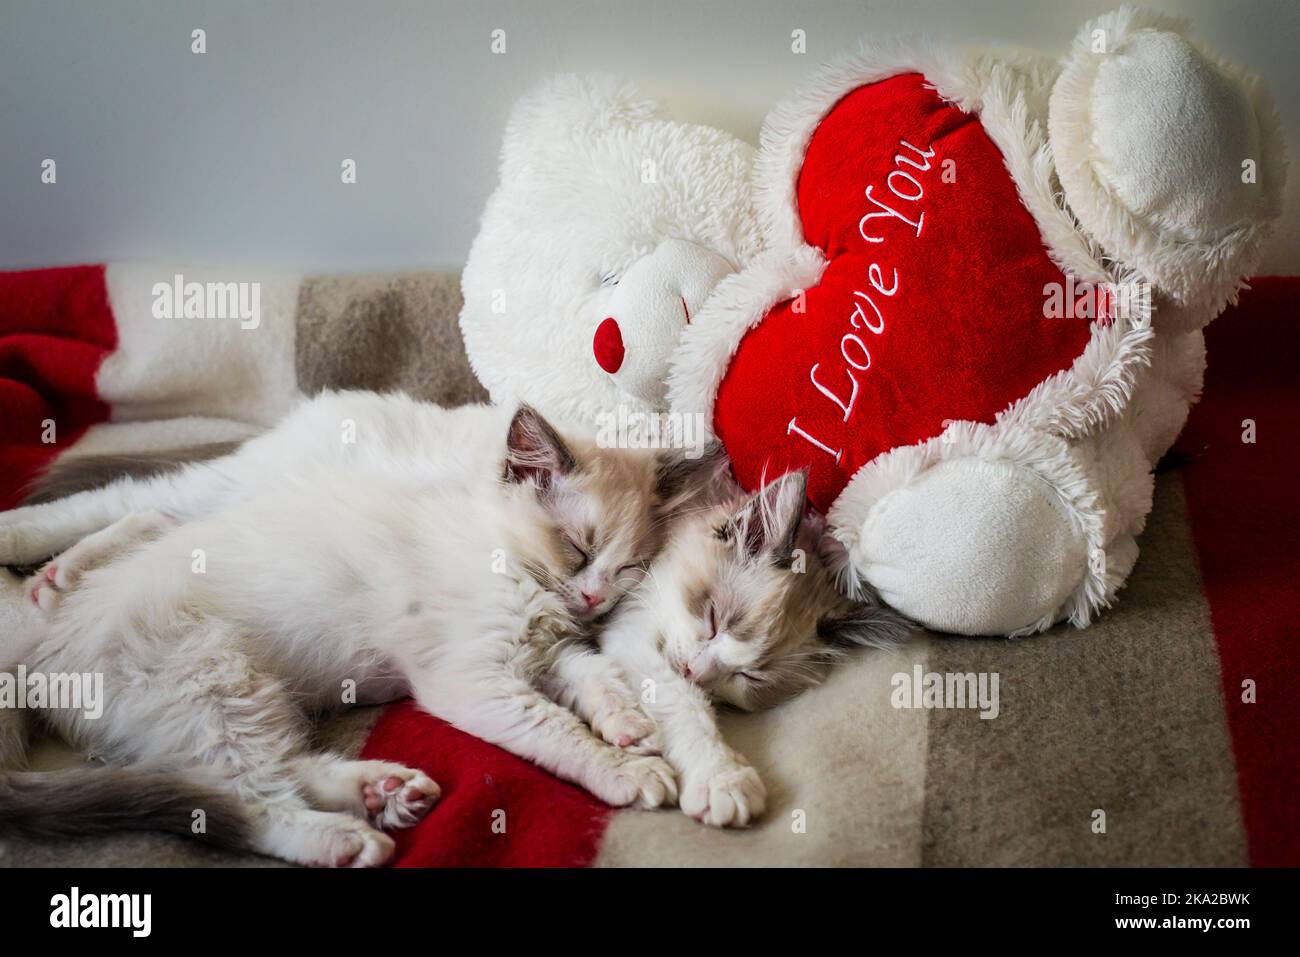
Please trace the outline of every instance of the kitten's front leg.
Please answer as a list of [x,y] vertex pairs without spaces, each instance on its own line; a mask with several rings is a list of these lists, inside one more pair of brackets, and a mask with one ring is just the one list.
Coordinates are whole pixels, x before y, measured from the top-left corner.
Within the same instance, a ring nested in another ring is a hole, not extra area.
[[665,755],[681,776],[680,806],[683,812],[701,822],[718,827],[745,827],[763,814],[766,804],[766,788],[757,772],[744,757],[727,745],[717,724],[714,708],[706,692],[678,675],[665,665],[657,663],[644,671],[653,683],[643,697],[646,709],[659,725]]
[[658,807],[676,802],[677,788],[674,771],[663,759],[614,748],[597,738],[577,715],[544,695],[525,680],[508,672],[493,673],[468,683],[461,674],[445,681],[432,672],[416,672],[409,678],[415,699],[422,708],[467,732],[530,760],[567,781],[575,782],[612,806]]
[[655,723],[641,711],[637,697],[628,685],[623,670],[610,657],[576,643],[568,643],[558,650],[544,686],[547,693],[559,703],[572,709],[591,726],[592,730],[609,744],[642,754],[659,754],[660,750]]

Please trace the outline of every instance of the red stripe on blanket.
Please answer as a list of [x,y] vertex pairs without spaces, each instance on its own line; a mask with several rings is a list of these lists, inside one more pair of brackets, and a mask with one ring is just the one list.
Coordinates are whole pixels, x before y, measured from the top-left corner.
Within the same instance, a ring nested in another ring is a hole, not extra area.
[[[105,267],[98,265],[0,273],[0,510],[17,505],[28,482],[55,456],[69,447],[90,425],[108,419],[109,407],[96,395],[96,374],[103,358],[117,347],[117,332],[105,284]],[[53,442],[49,442],[49,423],[53,424]]]
[[443,790],[441,800],[419,826],[393,834],[398,843],[396,867],[500,866],[505,867],[575,867],[592,863],[612,809],[584,791],[503,750],[479,740],[418,709],[410,700],[388,707],[371,732],[361,757],[395,761],[420,769],[437,781]]
[[[1300,574],[1300,500],[1296,477],[1297,424],[1300,420],[1300,394],[1296,364],[1300,351],[1300,278],[1255,279],[1239,305],[1207,329],[1208,367],[1203,399],[1194,410],[1177,447],[1192,457],[1184,476],[1190,518],[1220,657],[1227,712],[1252,863],[1265,866],[1300,865],[1300,653],[1300,613],[1297,609]],[[1243,702],[1243,681],[1254,681],[1258,703]],[[1249,422],[1256,424],[1255,443],[1242,441]]]

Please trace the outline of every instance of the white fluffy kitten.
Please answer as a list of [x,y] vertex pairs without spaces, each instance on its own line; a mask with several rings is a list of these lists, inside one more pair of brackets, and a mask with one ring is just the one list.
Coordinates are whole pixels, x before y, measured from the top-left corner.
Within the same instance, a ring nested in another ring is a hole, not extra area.
[[[328,392],[304,401],[273,429],[217,459],[191,463],[151,478],[120,478],[103,486],[44,503],[0,513],[0,565],[22,565],[42,561],[133,513],[157,511],[180,523],[204,517],[265,490],[310,480],[345,465],[368,470],[396,481],[428,482],[438,478],[495,478],[512,409],[475,404],[449,410],[399,393]],[[626,561],[610,561],[605,542],[589,538],[591,527],[574,523],[565,529],[573,546],[574,572],[551,584],[577,616],[589,620],[609,611],[634,580],[620,572]],[[116,456],[69,457],[55,469],[94,472],[97,460],[118,461]],[[579,555],[589,560],[578,565]]]
[[[553,589],[599,560],[612,580],[653,537],[654,459],[643,454],[601,451],[564,442],[538,415],[524,408],[511,420],[499,480],[431,478],[420,468],[375,470],[356,462],[324,471],[310,482],[291,480],[206,518],[178,526],[157,513],[141,513],[90,538],[64,558],[77,583],[42,615],[34,611],[21,659],[30,673],[103,673],[106,705],[98,721],[73,710],[47,710],[41,716],[69,740],[137,773],[0,776],[0,826],[34,833],[112,825],[189,831],[193,809],[208,810],[208,837],[310,865],[379,865],[391,855],[394,843],[371,825],[406,826],[421,818],[438,796],[438,786],[418,771],[385,762],[359,762],[307,751],[307,713],[340,707],[353,684],[389,697],[399,685],[429,712],[585,787],[610,804],[652,807],[676,800],[674,774],[661,758],[611,746],[583,723],[626,745],[650,729],[611,662],[581,643],[574,605]],[[538,690],[544,681],[558,687],[575,709],[564,708]]]

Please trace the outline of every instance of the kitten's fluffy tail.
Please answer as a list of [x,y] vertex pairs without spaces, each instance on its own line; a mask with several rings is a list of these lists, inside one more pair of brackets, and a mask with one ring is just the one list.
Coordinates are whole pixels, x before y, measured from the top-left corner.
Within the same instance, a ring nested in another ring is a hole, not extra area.
[[0,772],[0,837],[39,839],[76,837],[128,830],[162,832],[189,835],[220,846],[246,848],[252,824],[234,799],[196,778],[174,772],[123,768],[100,768],[47,772]]
[[[246,848],[252,824],[237,802],[202,776],[202,772],[181,773],[166,769],[122,768],[81,768],[52,772],[24,772],[27,762],[29,710],[0,706],[0,836],[29,838],[78,837],[119,830],[151,830],[190,835],[217,845]],[[21,580],[0,568],[0,671],[10,671],[26,646],[18,607],[27,597],[21,594]]]

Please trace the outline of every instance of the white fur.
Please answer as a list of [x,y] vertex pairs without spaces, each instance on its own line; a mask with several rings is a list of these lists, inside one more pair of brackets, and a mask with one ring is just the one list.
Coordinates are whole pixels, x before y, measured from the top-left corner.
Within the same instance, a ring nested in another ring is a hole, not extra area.
[[[718,279],[749,261],[761,245],[750,193],[752,146],[712,128],[670,121],[631,87],[604,79],[562,76],[520,101],[507,126],[502,153],[500,184],[489,200],[463,274],[464,303],[460,323],[471,365],[496,402],[512,405],[522,399],[557,421],[595,424],[597,416],[623,405],[636,412],[662,408],[667,361],[690,312],[693,318]],[[608,316],[619,322],[627,350],[624,369],[613,377],[596,365],[592,346],[595,329]]]
[[[795,191],[806,148],[821,118],[850,90],[898,73],[921,71],[944,98],[980,116],[1057,266],[1079,279],[1120,284],[1154,281],[1152,302],[1139,302],[1133,316],[1094,328],[1088,345],[1071,366],[1045,380],[986,425],[955,423],[943,436],[883,454],[858,470],[829,512],[832,533],[847,547],[839,578],[851,595],[871,585],[897,607],[933,628],[967,634],[1022,634],[1041,630],[1064,618],[1081,627],[1111,601],[1134,563],[1137,535],[1150,508],[1151,469],[1173,441],[1199,391],[1205,356],[1199,329],[1219,311],[1254,261],[1274,217],[1285,169],[1275,115],[1257,82],[1205,55],[1182,39],[1183,25],[1126,9],[1084,26],[1065,65],[1022,54],[939,47],[918,40],[870,40],[826,65],[768,115],[755,168],[755,199],[769,249],[719,286],[673,357],[669,394],[674,410],[712,414],[716,391],[743,336],[776,304],[816,281],[825,265],[820,252],[803,243]],[[1178,116],[1167,136],[1149,143],[1148,115],[1192,89],[1204,89],[1194,116]],[[1259,186],[1241,189],[1237,156],[1244,150],[1259,163]],[[1093,29],[1106,29],[1112,63],[1089,52]],[[1105,91],[1090,99],[1091,85],[1101,70],[1113,72]],[[1141,144],[1121,140],[1129,127],[1141,133]]]
[[804,521],[805,475],[795,472],[776,479],[749,498],[734,493],[685,515],[635,592],[615,612],[598,637],[602,654],[617,662],[640,693],[641,706],[656,722],[663,754],[680,775],[682,811],[713,826],[746,826],[764,811],[766,787],[749,762],[726,743],[718,727],[713,701],[725,702],[748,711],[766,708],[821,681],[830,665],[841,658],[848,646],[885,646],[901,639],[910,626],[885,610],[859,607],[837,594],[817,554],[818,523]]
[[[1250,273],[1280,211],[1287,164],[1278,118],[1268,94],[1256,78],[1220,60],[1189,39],[1187,22],[1129,6],[1086,23],[1078,33],[1051,96],[1050,135],[1061,187],[1081,226],[1104,246],[1111,257],[1147,277],[1180,306],[1194,310],[1202,325],[1218,314],[1239,289],[1241,277]],[[1255,183],[1243,182],[1243,161],[1256,163]],[[1093,48],[1104,37],[1105,53]]]
[[282,481],[302,480],[345,463],[401,476],[433,478],[449,475],[490,474],[501,458],[510,410],[477,404],[449,410],[399,394],[383,395],[367,392],[336,392],[303,401],[271,431],[252,438],[231,455],[149,480],[123,479],[108,486],[49,503],[0,513],[0,562],[15,564],[35,562],[67,548],[82,538],[136,511],[158,510],[181,522],[205,516],[251,496],[258,489]]
[[[596,484],[601,496],[565,479],[549,489],[544,507],[564,528],[616,524],[585,568],[547,590],[521,571],[520,553],[541,551],[527,496],[499,499],[506,416],[497,406],[445,410],[399,396],[337,392],[305,403],[280,426],[229,456],[146,482],[131,481],[7,515],[7,530],[29,555],[81,538],[39,572],[28,586],[54,631],[46,635],[39,617],[26,629],[41,648],[6,657],[64,671],[116,661],[130,673],[164,671],[185,693],[135,700],[106,725],[89,725],[63,715],[65,733],[111,753],[115,730],[139,720],[163,730],[153,746],[136,734],[118,737],[119,758],[160,761],[175,747],[188,701],[212,698],[212,721],[230,721],[223,692],[257,700],[243,719],[252,738],[284,726],[266,747],[289,746],[292,712],[278,712],[280,694],[313,711],[338,707],[345,681],[355,682],[356,702],[386,701],[412,690],[427,709],[590,787],[607,800],[659,804],[675,797],[672,773],[653,761],[610,774],[609,762],[574,722],[574,716],[628,756],[665,752],[689,788],[688,811],[713,826],[744,825],[763,811],[763,783],[718,736],[710,696],[751,708],[767,706],[818,681],[846,645],[890,641],[903,627],[889,616],[844,617],[854,606],[834,591],[816,556],[817,527],[801,531],[803,476],[787,476],[750,500],[720,478],[716,461],[681,460],[675,482],[655,478],[672,538],[631,605],[615,612],[609,627],[617,654],[603,655],[572,640],[577,593],[597,585],[609,593],[592,614],[602,614],[643,577],[627,563],[644,537],[664,533],[628,512],[650,502],[642,453],[598,453],[611,462],[629,462]],[[236,787],[260,800],[301,788],[393,825],[409,824],[432,803],[433,782],[419,781],[414,805],[393,795],[373,809],[357,793],[358,768],[307,754],[294,759],[290,775],[237,776]],[[330,823],[299,808],[280,810],[263,806],[257,841],[266,852],[318,862],[358,840],[381,859],[389,850],[349,824],[326,841]],[[661,711],[635,694],[624,676],[654,674],[678,689],[678,705]],[[693,658],[695,671],[677,676],[685,645],[715,614],[727,631]],[[709,618],[687,608],[686,592],[709,586]],[[716,527],[730,523],[753,548],[720,544]],[[524,471],[553,460],[542,451],[508,459]],[[545,732],[535,720],[520,730],[518,707],[556,726]],[[361,782],[373,800],[392,769]],[[248,756],[248,767],[275,764],[270,753]],[[582,474],[601,474],[588,448]],[[537,699],[533,685],[573,714]],[[490,694],[506,678],[510,694]]]
[[[131,515],[79,543],[38,579],[57,588],[59,600],[32,611],[17,644],[29,671],[103,674],[108,699],[101,719],[56,709],[44,717],[69,739],[119,762],[205,770],[245,805],[259,850],[304,863],[374,865],[391,855],[392,842],[355,820],[322,812],[347,810],[395,827],[413,823],[436,798],[433,782],[404,769],[369,769],[305,753],[305,715],[409,691],[426,710],[586,787],[610,804],[656,806],[676,798],[674,772],[656,757],[610,746],[540,690],[545,681],[570,677],[554,663],[578,657],[579,624],[568,600],[538,582],[534,568],[552,569],[565,550],[554,534],[569,514],[605,515],[623,527],[628,501],[649,508],[648,487],[600,479],[600,462],[557,467],[550,479],[497,480],[482,462],[439,469],[412,458],[394,464],[383,443],[401,447],[466,422],[487,427],[460,447],[485,450],[495,444],[498,410],[486,407],[443,418],[408,401],[345,394],[310,403],[290,425],[267,436],[269,446],[313,425],[338,436],[338,411],[370,411],[371,441],[323,469],[281,475],[250,489],[230,483],[238,472],[216,470],[213,488],[228,499],[212,516],[177,525],[158,515]],[[636,707],[609,660],[586,653],[588,682],[567,689],[583,714],[605,714],[611,694]],[[537,469],[548,451],[516,453],[514,443],[507,459]],[[257,450],[238,465],[267,464],[270,451]],[[605,733],[636,737],[636,730],[614,722]]]

